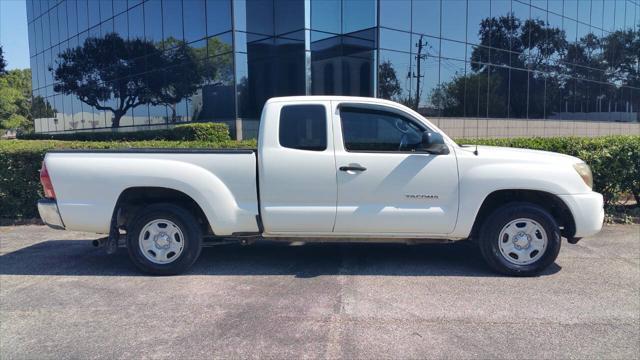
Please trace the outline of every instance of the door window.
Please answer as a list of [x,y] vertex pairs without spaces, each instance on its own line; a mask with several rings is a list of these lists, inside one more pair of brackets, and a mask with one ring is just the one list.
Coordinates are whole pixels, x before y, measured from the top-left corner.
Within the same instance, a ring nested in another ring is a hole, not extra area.
[[368,151],[391,152],[411,152],[418,149],[422,140],[422,134],[426,129],[416,122],[392,112],[358,108],[346,107],[342,107],[340,113],[345,150],[350,151]]
[[284,147],[302,150],[323,151],[327,149],[327,125],[325,107],[322,105],[288,105],[281,108],[279,127],[279,139],[280,145]]

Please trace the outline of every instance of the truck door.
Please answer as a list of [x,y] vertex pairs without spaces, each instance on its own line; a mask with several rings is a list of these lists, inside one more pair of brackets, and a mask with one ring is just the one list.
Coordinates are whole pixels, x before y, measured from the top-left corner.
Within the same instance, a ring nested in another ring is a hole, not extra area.
[[443,156],[416,151],[421,141],[423,131],[429,130],[426,124],[397,109],[378,105],[374,108],[358,104],[350,106],[343,104],[339,106],[334,103],[334,135],[338,189],[337,217],[334,230],[335,234],[370,234],[375,235],[390,234],[440,235],[452,232],[457,218],[458,196],[458,176],[456,156],[453,150]]
[[332,232],[336,213],[337,189],[332,126],[329,101],[306,101],[301,103],[289,102],[271,102],[266,105],[262,121],[268,121],[261,128],[258,164],[260,205],[265,232],[269,234],[323,234]]

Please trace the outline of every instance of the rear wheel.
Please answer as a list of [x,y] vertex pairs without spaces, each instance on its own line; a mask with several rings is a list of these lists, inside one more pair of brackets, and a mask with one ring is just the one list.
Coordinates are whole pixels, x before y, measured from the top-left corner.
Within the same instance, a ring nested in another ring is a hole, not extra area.
[[130,257],[136,266],[146,273],[161,275],[169,275],[182,273],[190,267],[197,259],[201,251],[202,235],[199,225],[193,215],[184,208],[168,203],[148,205],[140,209],[128,228],[127,245]]
[[561,239],[559,227],[551,215],[544,209],[534,204],[524,203],[512,203],[504,206],[493,212],[485,221],[481,228],[479,243],[482,254],[485,260],[494,270],[508,275],[529,276],[537,274],[553,263],[558,256],[561,245]]

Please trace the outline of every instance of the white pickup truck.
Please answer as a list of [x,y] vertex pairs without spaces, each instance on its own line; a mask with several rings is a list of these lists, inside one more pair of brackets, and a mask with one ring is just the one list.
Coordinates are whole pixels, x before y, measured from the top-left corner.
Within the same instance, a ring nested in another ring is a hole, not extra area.
[[459,146],[420,114],[394,102],[371,98],[317,96],[272,98],[265,104],[261,118],[258,150],[128,149],[124,150],[52,151],[46,155],[40,175],[46,198],[37,203],[42,220],[54,228],[110,234],[106,239],[95,242],[113,252],[119,244],[126,246],[133,262],[143,271],[154,274],[175,274],[185,271],[196,261],[203,245],[232,239],[248,243],[256,240],[364,242],[443,242],[468,239],[476,242],[486,262],[497,271],[512,275],[534,275],[553,263],[559,253],[562,235],[571,243],[600,231],[604,216],[602,195],[592,191],[592,176],[589,167],[578,158],[549,152],[481,146]]

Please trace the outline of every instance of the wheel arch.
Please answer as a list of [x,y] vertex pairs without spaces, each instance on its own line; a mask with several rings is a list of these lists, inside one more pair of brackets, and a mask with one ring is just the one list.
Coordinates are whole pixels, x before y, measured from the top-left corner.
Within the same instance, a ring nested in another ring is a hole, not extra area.
[[575,233],[575,221],[571,212],[568,207],[561,198],[551,193],[537,190],[517,189],[504,189],[494,191],[486,196],[476,214],[470,237],[476,239],[481,226],[487,217],[497,209],[502,206],[509,203],[518,202],[532,203],[539,206],[548,211],[561,228],[561,235],[569,239],[571,239]]
[[201,226],[202,234],[214,234],[208,219],[200,204],[187,194],[181,191],[175,189],[162,187],[135,186],[127,188],[120,193],[115,205],[112,216],[111,224],[117,228],[126,228],[135,215],[136,211],[146,205],[165,202],[179,205],[183,207],[193,215]]

